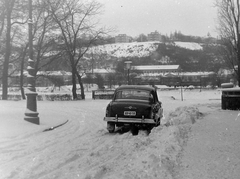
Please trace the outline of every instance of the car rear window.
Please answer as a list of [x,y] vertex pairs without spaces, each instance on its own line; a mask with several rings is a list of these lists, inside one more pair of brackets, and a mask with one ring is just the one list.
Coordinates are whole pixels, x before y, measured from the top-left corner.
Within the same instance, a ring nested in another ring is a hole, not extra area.
[[117,92],[115,96],[115,100],[118,99],[133,99],[142,100],[146,100],[148,101],[153,100],[153,97],[150,91],[143,90],[131,89],[125,89],[127,90],[122,90]]

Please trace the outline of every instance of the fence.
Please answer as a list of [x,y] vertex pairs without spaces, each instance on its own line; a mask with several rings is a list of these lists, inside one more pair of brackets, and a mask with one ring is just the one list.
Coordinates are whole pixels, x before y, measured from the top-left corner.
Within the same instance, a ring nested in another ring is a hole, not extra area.
[[[37,97],[37,101],[41,101],[45,100],[50,101],[68,101],[73,100],[72,94],[38,94]],[[13,100],[17,101],[22,99],[22,96],[19,94],[9,94],[8,96],[8,100]],[[77,94],[77,99],[81,99],[79,100],[83,99],[81,98],[81,94]],[[0,99],[1,101],[2,97],[0,94]]]

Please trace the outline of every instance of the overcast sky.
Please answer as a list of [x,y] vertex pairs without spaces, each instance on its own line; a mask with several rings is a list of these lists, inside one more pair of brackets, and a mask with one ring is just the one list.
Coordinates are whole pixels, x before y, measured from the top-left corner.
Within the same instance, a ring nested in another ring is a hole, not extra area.
[[180,31],[186,35],[203,36],[207,36],[208,31],[213,37],[217,37],[216,27],[217,17],[217,11],[214,5],[215,0],[97,0],[104,5],[104,13],[102,16],[102,24],[103,24],[109,27],[115,27],[118,31],[112,35],[122,34],[126,34],[133,37],[137,36],[142,33],[147,34],[156,30],[160,33],[170,35],[171,32]]

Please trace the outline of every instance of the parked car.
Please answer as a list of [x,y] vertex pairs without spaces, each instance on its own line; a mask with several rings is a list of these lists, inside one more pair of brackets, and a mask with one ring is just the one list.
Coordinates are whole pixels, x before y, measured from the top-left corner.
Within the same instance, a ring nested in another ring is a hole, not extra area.
[[145,128],[150,132],[152,128],[160,125],[161,118],[163,117],[163,113],[162,104],[158,99],[157,92],[156,88],[148,86],[130,85],[126,86],[122,86],[118,87],[115,91],[111,102],[107,105],[106,109],[106,113],[103,121],[107,121],[107,130],[111,133],[115,132],[115,127],[129,126],[133,134],[138,132],[139,128]]

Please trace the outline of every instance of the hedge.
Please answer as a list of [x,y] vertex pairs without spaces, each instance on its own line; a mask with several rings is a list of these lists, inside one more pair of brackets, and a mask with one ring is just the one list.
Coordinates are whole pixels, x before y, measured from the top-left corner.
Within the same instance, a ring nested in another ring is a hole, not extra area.
[[[73,100],[73,98],[71,94],[38,94],[37,99],[39,101],[45,101],[43,100],[52,101],[68,101]],[[9,94],[8,96],[8,100],[16,100],[14,101],[22,100],[22,96],[19,94]],[[77,99],[79,100],[83,99],[81,97],[81,94],[77,94]],[[2,95],[0,95],[0,100],[2,100]]]

